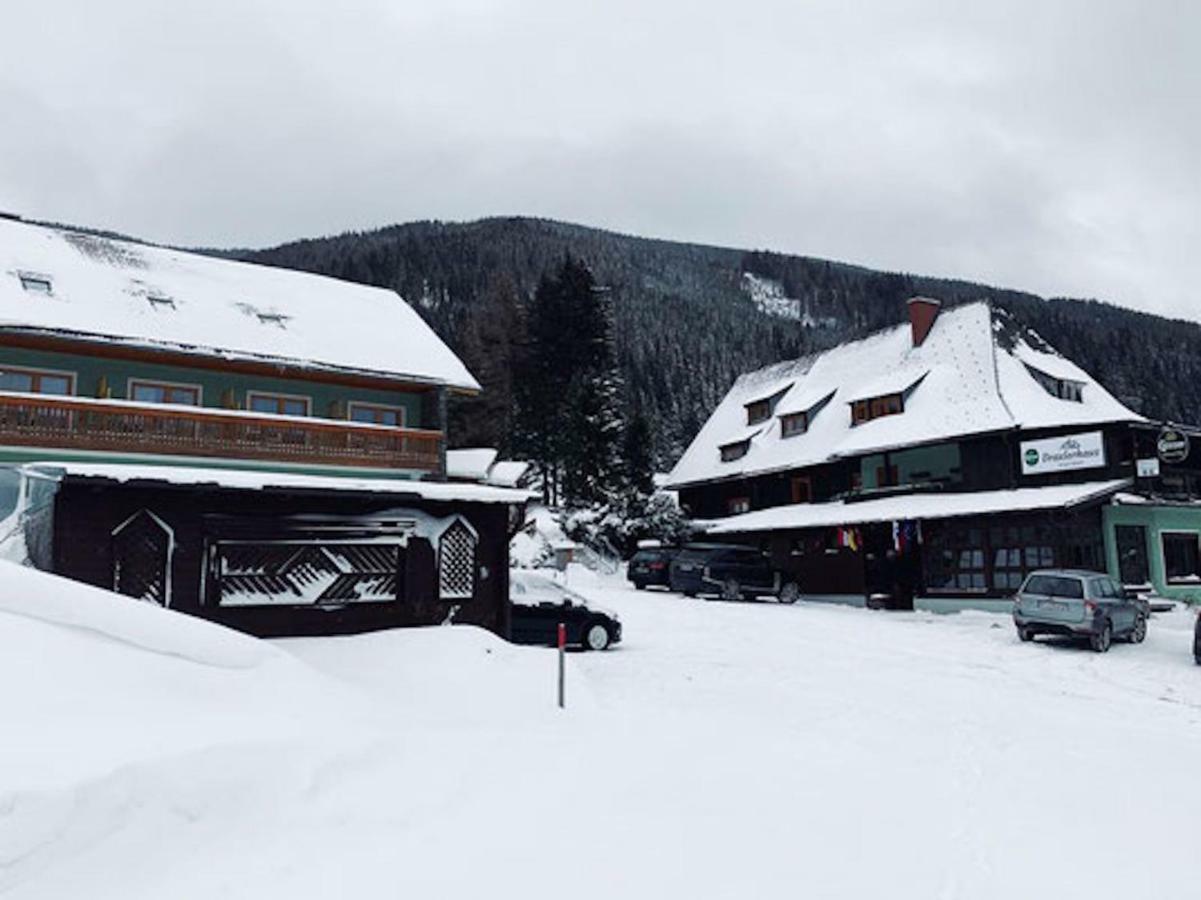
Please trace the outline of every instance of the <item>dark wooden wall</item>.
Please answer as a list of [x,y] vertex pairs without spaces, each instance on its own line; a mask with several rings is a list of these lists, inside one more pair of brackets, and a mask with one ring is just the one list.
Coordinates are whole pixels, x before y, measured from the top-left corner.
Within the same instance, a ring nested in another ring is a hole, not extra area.
[[[61,484],[55,507],[53,568],[60,575],[108,589],[113,587],[113,544],[111,535],[114,528],[143,509],[153,512],[173,529],[176,541],[172,570],[172,608],[262,636],[349,633],[391,627],[442,623],[456,605],[454,622],[479,625],[503,636],[508,632],[508,539],[509,507],[503,504],[437,503],[415,499],[343,493],[269,490],[233,490],[207,486],[131,485],[93,479],[68,479]],[[438,597],[435,549],[425,539],[411,538],[404,556],[404,586],[399,601],[349,604],[338,608],[294,607],[219,607],[206,603],[201,591],[205,539],[214,516],[230,517],[266,532],[292,516],[321,516],[350,521],[398,508],[413,509],[437,518],[461,514],[478,533],[476,591],[470,600],[443,601]],[[487,577],[479,577],[480,566],[487,570]]]

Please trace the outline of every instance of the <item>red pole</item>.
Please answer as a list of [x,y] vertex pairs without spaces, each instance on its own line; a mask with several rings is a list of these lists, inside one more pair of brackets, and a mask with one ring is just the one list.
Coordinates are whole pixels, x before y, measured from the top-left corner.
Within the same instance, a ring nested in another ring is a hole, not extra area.
[[564,623],[559,623],[557,634],[558,656],[558,705],[561,709],[565,707],[565,657],[566,635],[566,627]]

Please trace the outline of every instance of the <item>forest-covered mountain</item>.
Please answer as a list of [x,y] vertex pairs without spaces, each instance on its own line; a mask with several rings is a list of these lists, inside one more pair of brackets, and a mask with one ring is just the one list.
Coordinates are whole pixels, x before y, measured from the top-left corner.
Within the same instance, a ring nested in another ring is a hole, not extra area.
[[612,295],[616,352],[628,408],[641,410],[651,424],[655,456],[662,468],[674,462],[738,373],[842,341],[902,320],[907,297],[920,293],[953,304],[988,296],[1094,375],[1106,388],[1145,416],[1182,422],[1201,422],[1201,325],[1140,313],[1092,300],[1053,299],[961,281],[885,272],[813,258],[639,238],[561,222],[528,218],[494,218],[467,223],[419,222],[254,250],[222,251],[223,255],[320,273],[394,289],[414,305],[444,339],[461,354],[485,387],[484,398],[456,408],[455,442],[461,445],[508,445],[513,425],[512,344],[522,340],[521,317],[538,284],[569,256],[583,260]]

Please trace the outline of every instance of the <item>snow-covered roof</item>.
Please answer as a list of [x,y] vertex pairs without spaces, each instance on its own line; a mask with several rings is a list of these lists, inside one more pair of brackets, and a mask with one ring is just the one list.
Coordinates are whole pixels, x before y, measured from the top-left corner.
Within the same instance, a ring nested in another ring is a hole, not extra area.
[[841,501],[813,504],[797,504],[770,508],[733,516],[710,523],[695,523],[709,534],[743,533],[792,528],[826,527],[914,519],[933,519],[1034,510],[1068,508],[1108,497],[1130,486],[1129,478],[1109,481],[976,492],[912,494],[892,496],[856,502]]
[[[475,391],[480,386],[463,364],[408,304],[394,292],[308,273],[234,261],[0,218],[0,329],[19,329],[96,338],[137,346],[238,359],[257,359],[289,365],[397,377]],[[31,274],[50,282],[50,294],[23,286]]]
[[[984,301],[942,310],[921,346],[913,347],[909,324],[898,325],[821,353],[777,364],[740,376],[671,472],[669,486],[673,487],[819,464],[836,458],[1002,430],[1099,424],[1105,422],[1142,420],[1072,362],[1044,349],[1035,349],[1023,334],[1002,334],[1003,324]],[[746,402],[766,396],[779,385],[792,383],[776,407],[777,414],[800,411],[834,390],[835,396],[815,415],[803,434],[782,438],[778,414],[753,436],[747,454],[724,463],[718,448],[747,438]],[[902,414],[885,416],[853,426],[847,404],[853,400],[903,391],[912,386]],[[1028,363],[1061,378],[1083,381],[1082,403],[1051,396],[1025,367]]]
[[501,487],[514,488],[518,487],[530,468],[530,463],[523,461],[512,461],[502,460],[497,462],[490,468],[487,479],[488,483]]
[[488,477],[490,470],[495,462],[499,452],[493,448],[466,448],[446,451],[446,473],[448,478],[484,482]]
[[343,492],[414,496],[431,501],[516,504],[525,502],[533,496],[530,492],[484,485],[391,479],[309,475],[266,471],[148,465],[116,464],[53,461],[27,464],[21,468],[38,473],[109,480],[124,483],[137,481],[192,486],[202,485],[245,490],[322,490]]

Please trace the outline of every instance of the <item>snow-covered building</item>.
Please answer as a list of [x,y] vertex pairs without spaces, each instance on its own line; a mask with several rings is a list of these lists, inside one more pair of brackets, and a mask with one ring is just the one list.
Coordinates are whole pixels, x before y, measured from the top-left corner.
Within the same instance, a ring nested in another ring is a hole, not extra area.
[[0,541],[5,552],[69,576],[261,633],[342,630],[454,618],[505,631],[508,523],[519,520],[525,494],[480,485],[446,484],[447,398],[453,392],[476,393],[480,386],[457,357],[404,301],[390,290],[27,222],[5,215],[0,220]]
[[[829,350],[746,374],[737,380],[677,464],[668,480],[684,507],[710,534],[761,544],[810,597],[950,607],[994,603],[1010,594],[1033,567],[1068,566],[1110,570],[1128,583],[1150,584],[1165,593],[1185,594],[1191,579],[1201,580],[1197,548],[1201,511],[1194,506],[1201,458],[1159,453],[1161,430],[1116,399],[1089,374],[985,301],[942,310],[937,301],[914,297],[908,304],[909,322]],[[1184,526],[1191,536],[1179,541],[1165,532]]]

